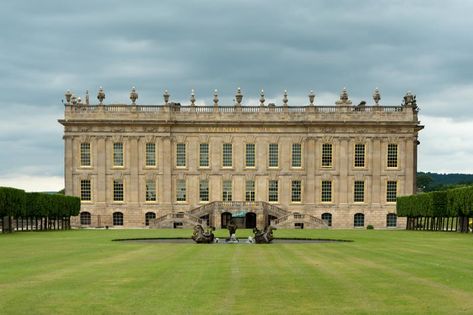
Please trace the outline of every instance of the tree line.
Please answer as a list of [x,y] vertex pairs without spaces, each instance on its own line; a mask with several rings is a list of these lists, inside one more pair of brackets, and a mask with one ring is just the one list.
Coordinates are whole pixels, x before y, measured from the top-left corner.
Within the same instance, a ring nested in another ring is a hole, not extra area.
[[444,174],[428,172],[418,172],[416,180],[418,192],[429,192],[434,191],[445,190],[455,188],[462,187],[473,184],[473,174],[461,174],[457,173],[449,174]]
[[0,216],[2,232],[10,232],[14,230],[37,230],[66,229],[70,229],[70,217],[79,215],[80,211],[80,198],[72,196],[68,196],[57,194],[38,193],[34,192],[28,193],[23,190],[9,187],[0,187]]
[[397,215],[403,217],[407,217],[407,229],[418,230],[451,231],[469,232],[471,227],[470,218],[473,217],[473,186],[459,188],[444,190],[446,191],[436,191],[407,196],[402,196],[397,198]]

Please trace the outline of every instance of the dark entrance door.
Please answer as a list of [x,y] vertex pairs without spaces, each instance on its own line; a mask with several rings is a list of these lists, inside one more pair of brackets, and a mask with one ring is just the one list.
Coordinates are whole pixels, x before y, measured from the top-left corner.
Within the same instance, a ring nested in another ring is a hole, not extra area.
[[256,227],[256,214],[251,212],[247,212],[245,216],[245,228],[252,229]]
[[221,215],[221,228],[227,228],[228,224],[229,224],[232,218],[232,214],[228,212],[223,212]]

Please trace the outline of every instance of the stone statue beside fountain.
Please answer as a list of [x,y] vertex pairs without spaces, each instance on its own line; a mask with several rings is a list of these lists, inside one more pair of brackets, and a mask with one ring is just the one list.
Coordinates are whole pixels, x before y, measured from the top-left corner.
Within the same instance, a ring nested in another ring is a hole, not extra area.
[[[213,243],[236,244],[240,242],[236,235],[237,226],[232,219],[227,226],[229,233],[230,237],[221,242],[219,238],[215,238],[213,232],[216,229],[213,227],[209,227],[205,233],[203,226],[199,224],[194,226],[194,230],[192,238],[196,243]],[[253,229],[254,237],[250,236],[248,238],[244,243],[253,244],[267,244],[272,242],[274,238],[273,234],[273,230],[277,229],[269,224],[264,230],[260,230],[256,228]]]
[[198,224],[194,227],[194,233],[193,231],[192,239],[197,243],[213,243],[215,238],[213,232],[216,229],[213,227],[209,227],[205,233],[202,225]]
[[258,244],[262,244],[267,243],[265,244],[271,243],[274,238],[273,234],[273,230],[276,230],[276,228],[270,225],[269,225],[263,230],[259,230],[256,228],[253,229],[254,237],[254,242]]

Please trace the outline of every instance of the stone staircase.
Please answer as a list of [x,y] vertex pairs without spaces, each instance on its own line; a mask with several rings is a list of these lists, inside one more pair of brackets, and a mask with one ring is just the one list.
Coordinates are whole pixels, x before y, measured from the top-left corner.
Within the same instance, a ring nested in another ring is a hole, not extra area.
[[328,228],[327,223],[323,220],[312,215],[308,214],[304,214],[293,212],[295,213],[290,213],[277,219],[272,221],[271,223],[274,227],[288,229],[295,228],[308,228],[312,229],[317,228]]
[[195,225],[200,224],[205,228],[207,227],[207,222],[187,212],[179,212],[175,213],[169,213],[165,215],[158,218],[149,220],[149,224],[150,228],[193,228]]

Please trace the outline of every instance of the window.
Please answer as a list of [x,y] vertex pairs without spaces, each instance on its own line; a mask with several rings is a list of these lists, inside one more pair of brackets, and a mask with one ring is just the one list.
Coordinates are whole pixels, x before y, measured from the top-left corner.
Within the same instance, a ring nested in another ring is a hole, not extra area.
[[332,214],[328,213],[323,213],[321,217],[322,220],[325,221],[325,222],[329,227],[332,226]]
[[268,190],[268,201],[271,202],[278,202],[278,181],[276,180],[271,180],[269,181]]
[[91,181],[89,180],[81,180],[81,200],[84,201],[91,201]]
[[91,160],[90,147],[90,143],[81,143],[80,148],[80,165],[84,167],[85,166],[91,166]]
[[176,183],[176,201],[186,201],[186,181],[182,179],[178,179]]
[[209,144],[207,143],[200,143],[199,150],[199,166],[202,167],[209,167]]
[[323,143],[325,144],[322,144],[322,167],[332,167],[332,144],[327,143]]
[[254,202],[255,200],[255,181],[253,180],[247,180],[246,183],[246,189],[245,196],[245,200],[249,202]]
[[299,180],[294,180],[296,181],[292,181],[292,195],[291,193],[292,198],[292,202],[301,202],[301,181]]
[[387,213],[387,221],[386,226],[389,227],[396,227],[397,225],[397,215],[393,213],[389,213],[388,215]]
[[116,201],[123,201],[124,199],[124,189],[123,180],[114,180],[113,183],[113,200]]
[[296,143],[292,144],[292,167],[297,168],[302,166],[302,151],[301,144],[299,143]]
[[224,181],[223,182],[222,200],[223,201],[232,201],[232,181],[228,180]]
[[184,143],[177,143],[176,146],[176,166],[179,167],[185,167],[186,165],[186,144]]
[[199,198],[201,202],[205,202],[209,201],[209,184],[208,180],[201,180],[199,184]]
[[114,143],[113,146],[113,166],[117,167],[118,166],[124,166],[124,164],[123,143]]
[[246,167],[255,167],[255,144],[251,143],[252,144],[246,144],[246,152],[245,156],[246,156],[245,162]]
[[278,158],[278,144],[277,144],[271,143],[273,144],[269,144],[269,153],[268,158],[269,156],[268,165],[270,167],[278,167],[279,163]]
[[88,212],[81,212],[80,215],[80,224],[83,225],[90,225],[91,223],[91,214]]
[[119,212],[114,212],[113,215],[113,225],[118,226],[122,226],[123,224],[123,213]]
[[146,166],[156,166],[156,147],[155,143],[146,143]]
[[224,143],[222,147],[223,155],[222,153],[223,159],[223,167],[232,167],[233,163],[232,162],[232,144],[230,143]]
[[354,167],[365,167],[365,144],[355,144],[355,150],[354,163]]
[[155,201],[157,200],[156,187],[156,182],[153,180],[147,180],[146,183],[146,201]]
[[354,202],[364,202],[364,181],[355,181],[354,184]]
[[386,197],[386,201],[389,202],[396,202],[397,192],[397,182],[395,181],[388,181],[387,184]]
[[329,181],[326,180],[322,181],[321,200],[323,202],[331,202],[332,200],[332,181]]
[[151,219],[155,219],[156,218],[156,214],[153,212],[147,212],[145,215],[145,225],[148,226],[149,226],[150,221]]
[[363,227],[364,225],[364,214],[360,213],[358,213],[354,215],[354,227]]
[[398,167],[398,145],[396,144],[388,144],[387,157],[387,167],[391,168],[395,168]]

